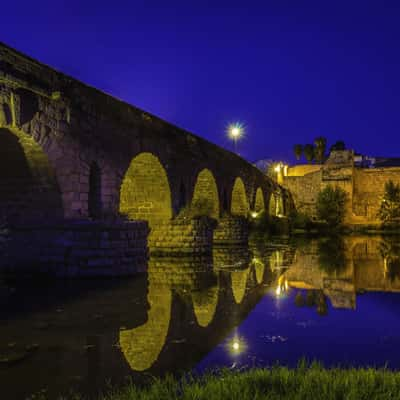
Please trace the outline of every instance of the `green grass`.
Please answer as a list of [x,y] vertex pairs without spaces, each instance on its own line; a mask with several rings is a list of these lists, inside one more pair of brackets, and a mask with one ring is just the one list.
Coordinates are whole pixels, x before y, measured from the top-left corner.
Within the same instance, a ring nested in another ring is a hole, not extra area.
[[292,399],[317,400],[344,399],[348,400],[379,399],[385,400],[400,399],[400,373],[391,371],[387,369],[343,369],[339,368],[325,369],[320,364],[314,363],[308,366],[304,362],[294,369],[278,366],[268,369],[252,369],[248,371],[233,371],[223,370],[217,373],[211,373],[199,378],[188,378],[183,382],[170,377],[155,380],[150,386],[141,389],[131,384],[123,388],[112,391],[100,397],[99,400],[160,400],[166,399],[199,400],[253,400],[266,399],[271,400]]

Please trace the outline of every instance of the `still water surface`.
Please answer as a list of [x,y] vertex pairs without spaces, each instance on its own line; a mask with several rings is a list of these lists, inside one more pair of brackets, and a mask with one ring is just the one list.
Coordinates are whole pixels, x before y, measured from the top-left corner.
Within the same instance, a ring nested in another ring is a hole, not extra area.
[[293,366],[303,357],[320,360],[326,365],[384,366],[400,370],[400,238],[349,237],[327,239],[280,239],[251,243],[247,249],[214,249],[212,256],[200,258],[152,258],[149,262],[148,274],[130,279],[32,283],[28,285],[0,283],[0,385],[3,399],[23,399],[44,389],[52,399],[72,389],[93,395],[107,383],[119,385],[128,377],[141,384],[153,376],[190,371],[197,373],[220,366],[239,368],[279,363]]

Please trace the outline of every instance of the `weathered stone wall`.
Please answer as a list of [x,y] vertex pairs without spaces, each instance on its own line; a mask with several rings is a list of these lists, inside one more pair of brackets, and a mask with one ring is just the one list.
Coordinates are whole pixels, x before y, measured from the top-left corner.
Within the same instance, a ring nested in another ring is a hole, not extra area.
[[38,226],[28,224],[14,228],[10,232],[10,236],[3,249],[3,253],[0,262],[0,269],[13,276],[31,276],[44,274],[56,277],[77,277],[116,276],[129,275],[146,271],[148,254],[147,247],[148,225],[144,222],[107,223],[103,222],[81,221]]
[[316,210],[315,206],[318,193],[328,185],[338,186],[345,190],[347,194],[347,198],[345,219],[345,223],[350,224],[380,224],[377,214],[383,197],[385,183],[391,180],[395,183],[400,184],[400,167],[372,168],[357,168],[350,164],[350,166],[347,159],[344,163],[327,162],[322,168],[315,172],[308,173],[303,176],[288,176],[284,178],[283,185],[288,189],[292,196],[297,211],[305,213],[316,218]]
[[321,164],[306,164],[302,165],[297,165],[289,167],[288,166],[287,172],[287,176],[292,177],[299,176],[303,177],[302,176],[321,170],[322,166]]
[[316,217],[316,212],[315,205],[318,193],[321,189],[322,181],[322,171],[317,171],[301,176],[289,176],[284,178],[284,186],[288,189],[292,196],[295,207],[298,212],[305,213],[312,217]]
[[354,172],[354,179],[353,212],[358,220],[368,223],[378,223],[380,222],[377,215],[384,193],[384,189],[385,183],[391,180],[396,184],[400,184],[400,168],[392,167],[387,168],[355,169]]

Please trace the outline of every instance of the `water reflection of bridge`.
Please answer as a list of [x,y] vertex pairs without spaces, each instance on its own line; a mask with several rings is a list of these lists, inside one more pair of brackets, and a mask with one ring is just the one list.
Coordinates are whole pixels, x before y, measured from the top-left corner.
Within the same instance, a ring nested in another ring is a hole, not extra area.
[[[21,397],[49,385],[48,378],[57,370],[57,378],[49,389],[55,393],[74,387],[87,391],[110,379],[116,383],[124,376],[133,374],[136,380],[142,380],[144,375],[159,375],[164,373],[190,369],[229,334],[250,312],[276,278],[277,274],[272,272],[271,265],[276,266],[276,255],[272,248],[266,250],[254,244],[251,248],[238,249],[226,248],[215,249],[211,257],[169,258],[151,258],[148,273],[144,277],[127,282],[116,281],[109,287],[84,293],[85,288],[76,296],[61,298],[56,288],[48,296],[59,299],[57,308],[52,304],[45,304],[15,318],[15,312],[0,331],[0,343],[16,342],[15,351],[23,351],[26,345],[37,343],[39,347],[33,357],[29,355],[11,368],[0,370],[0,380],[6,384],[1,389],[12,396],[19,390]],[[24,388],[17,384],[22,374],[26,378]],[[9,349],[0,345],[0,354],[9,354]],[[147,291],[143,290],[144,284],[147,279]]]

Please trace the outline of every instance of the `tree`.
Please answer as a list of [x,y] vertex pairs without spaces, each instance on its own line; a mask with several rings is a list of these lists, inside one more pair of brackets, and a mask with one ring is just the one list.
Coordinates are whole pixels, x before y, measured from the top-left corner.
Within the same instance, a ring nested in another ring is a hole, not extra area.
[[345,142],[340,140],[341,141],[335,141],[337,142],[330,146],[330,152],[335,151],[342,151],[346,149]]
[[325,157],[326,145],[327,141],[325,137],[319,136],[321,137],[317,137],[314,141],[315,147],[315,157],[317,161],[321,163],[324,161]]
[[400,216],[400,186],[390,180],[385,183],[384,193],[378,214],[378,216],[382,221],[383,223],[387,223],[399,220]]
[[329,185],[319,192],[316,203],[317,215],[319,219],[324,220],[333,228],[337,227],[343,222],[345,211],[345,204],[347,197],[347,195],[345,191],[339,187],[334,187]]
[[295,144],[293,149],[294,151],[295,156],[297,160],[301,160],[300,159],[303,153],[303,145],[299,144]]
[[315,153],[314,146],[311,144],[306,144],[303,151],[306,158],[309,164],[310,163],[314,160]]

